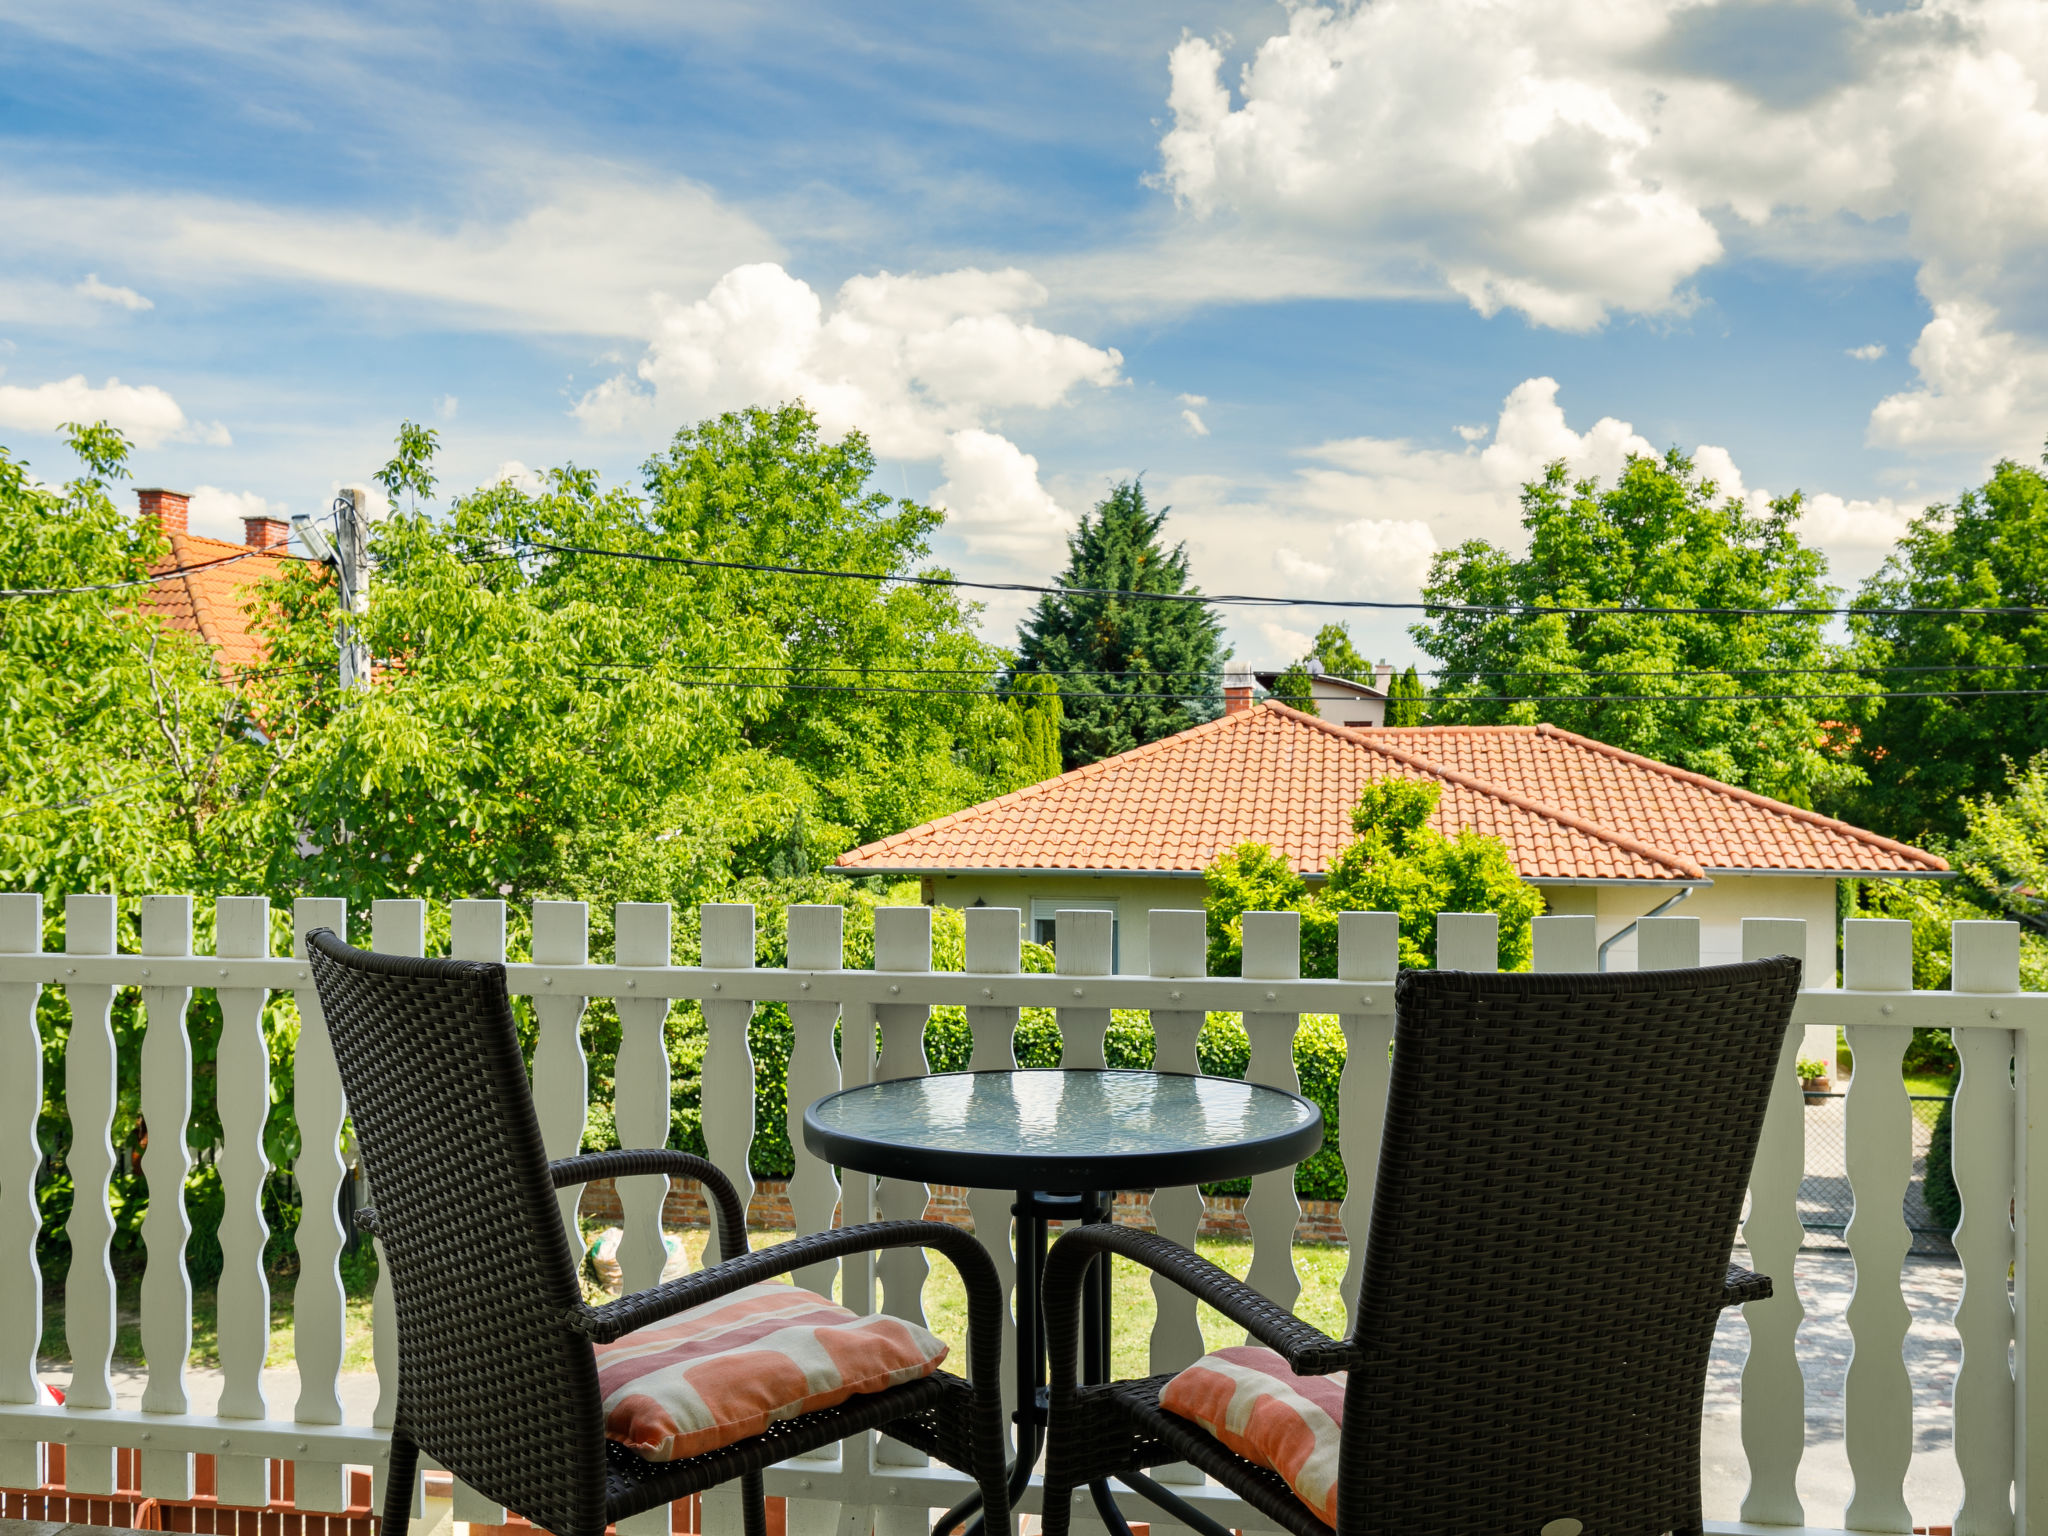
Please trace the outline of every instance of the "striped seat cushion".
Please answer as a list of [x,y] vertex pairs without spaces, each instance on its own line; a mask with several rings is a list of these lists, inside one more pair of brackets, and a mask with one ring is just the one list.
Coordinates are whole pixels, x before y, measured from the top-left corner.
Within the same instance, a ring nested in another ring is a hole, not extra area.
[[608,1437],[654,1462],[694,1457],[761,1433],[772,1423],[930,1375],[947,1354],[947,1346],[924,1328],[881,1314],[864,1318],[789,1283],[767,1282],[744,1288],[595,1348]]
[[1161,1394],[1160,1407],[1199,1426],[1240,1456],[1279,1475],[1317,1518],[1334,1526],[1337,1513],[1339,1446],[1347,1372],[1298,1377],[1272,1349],[1247,1345],[1215,1350],[1173,1378]]

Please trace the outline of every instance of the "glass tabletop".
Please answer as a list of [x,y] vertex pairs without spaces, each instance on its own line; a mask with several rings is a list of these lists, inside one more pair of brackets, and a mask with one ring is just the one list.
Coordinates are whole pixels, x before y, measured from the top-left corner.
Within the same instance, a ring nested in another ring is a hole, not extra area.
[[1143,1071],[1039,1069],[945,1074],[892,1080],[843,1090],[811,1104],[804,1116],[805,1142],[814,1152],[861,1171],[986,1187],[1103,1188],[1155,1187],[1237,1177],[1298,1161],[1321,1145],[1321,1113],[1314,1104],[1286,1091],[1233,1079]]

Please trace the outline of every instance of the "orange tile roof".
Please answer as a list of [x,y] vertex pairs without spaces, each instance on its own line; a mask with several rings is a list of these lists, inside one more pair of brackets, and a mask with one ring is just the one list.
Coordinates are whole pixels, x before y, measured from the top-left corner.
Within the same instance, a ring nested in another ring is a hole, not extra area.
[[1842,822],[1548,725],[1392,728],[1371,733],[1394,747],[1445,767],[1513,788],[1546,804],[1569,806],[1600,826],[1621,829],[1656,847],[1684,850],[1709,871],[1817,871],[1880,875],[1946,873],[1948,864],[1934,855]]
[[[152,574],[181,567],[203,567],[143,589],[142,606],[163,618],[170,627],[198,635],[210,645],[223,672],[236,672],[260,663],[263,651],[260,640],[251,633],[247,607],[253,596],[252,588],[279,570],[276,562],[289,557],[282,546],[256,553],[254,546],[178,532],[170,532],[171,556],[149,567]],[[229,564],[207,565],[240,555],[252,556]]]
[[1494,783],[1379,740],[1381,732],[1344,729],[1270,701],[851,851],[834,867],[857,872],[985,869],[1198,872],[1219,853],[1251,840],[1275,847],[1303,875],[1322,876],[1351,837],[1349,813],[1367,782],[1387,777],[1432,779],[1444,786],[1433,825],[1448,833],[1467,828],[1502,838],[1525,878],[1701,882],[1707,877],[1695,861]]

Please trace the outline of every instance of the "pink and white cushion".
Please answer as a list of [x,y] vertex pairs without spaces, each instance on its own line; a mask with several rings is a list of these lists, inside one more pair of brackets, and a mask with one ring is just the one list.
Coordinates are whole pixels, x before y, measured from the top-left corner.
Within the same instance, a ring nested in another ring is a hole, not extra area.
[[864,1317],[788,1283],[770,1282],[749,1286],[595,1348],[607,1436],[654,1462],[694,1457],[764,1432],[770,1424],[930,1375],[945,1357],[948,1346],[923,1328],[886,1314]]
[[1337,1512],[1339,1448],[1347,1372],[1298,1377],[1272,1349],[1248,1345],[1215,1350],[1173,1378],[1161,1394],[1160,1407],[1195,1423],[1240,1456],[1279,1475],[1317,1518],[1334,1526]]

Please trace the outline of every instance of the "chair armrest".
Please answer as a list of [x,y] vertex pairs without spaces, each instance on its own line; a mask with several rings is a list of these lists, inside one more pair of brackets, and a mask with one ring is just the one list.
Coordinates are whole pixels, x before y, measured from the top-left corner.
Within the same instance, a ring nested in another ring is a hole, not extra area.
[[1353,1343],[1331,1339],[1209,1261],[1163,1237],[1132,1228],[1091,1223],[1069,1230],[1054,1246],[1047,1265],[1043,1288],[1055,1388],[1072,1384],[1079,1335],[1083,1277],[1088,1264],[1098,1253],[1113,1252],[1139,1263],[1216,1308],[1278,1354],[1297,1375],[1325,1375],[1359,1365],[1361,1357]]
[[1772,1280],[1767,1276],[1759,1275],[1731,1264],[1727,1267],[1721,1304],[1723,1308],[1771,1298],[1774,1293]]
[[583,1154],[550,1162],[550,1176],[556,1190],[595,1179],[663,1174],[696,1180],[705,1187],[717,1219],[720,1259],[726,1262],[743,1256],[748,1252],[744,1210],[732,1181],[713,1163],[693,1154],[663,1149],[633,1149]]

